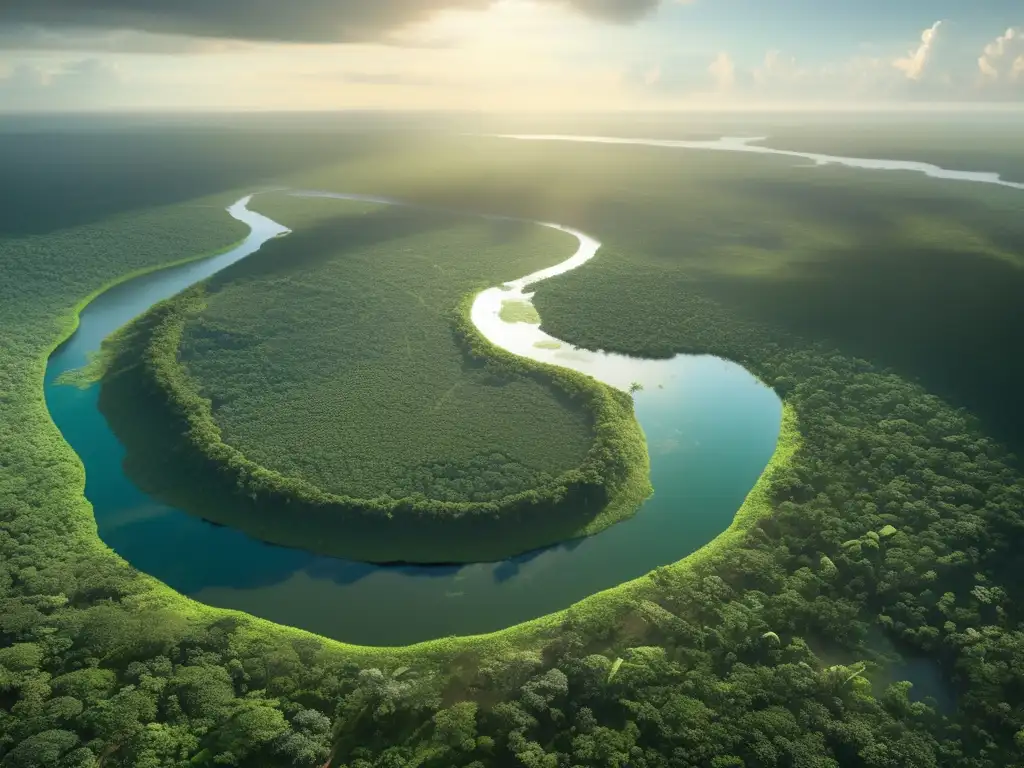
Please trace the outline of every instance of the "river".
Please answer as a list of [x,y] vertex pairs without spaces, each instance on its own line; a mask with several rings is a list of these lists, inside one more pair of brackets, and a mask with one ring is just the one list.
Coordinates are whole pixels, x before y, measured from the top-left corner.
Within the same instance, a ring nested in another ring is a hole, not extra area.
[[[647,434],[651,457],[651,479],[656,491],[635,517],[597,535],[499,562],[455,566],[381,566],[315,555],[262,542],[229,528],[214,525],[145,495],[123,472],[124,450],[97,407],[99,385],[80,389],[55,383],[62,372],[82,366],[105,337],[158,302],[256,251],[267,240],[288,233],[286,228],[248,209],[245,197],[227,210],[253,229],[241,246],[217,257],[144,275],[102,293],[82,311],[78,331],[50,357],[45,380],[46,403],[57,426],[86,466],[86,496],[93,505],[100,537],[129,563],[187,595],[212,605],[232,608],[348,642],[377,645],[398,645],[439,637],[491,631],[561,609],[589,595],[637,577],[697,550],[726,528],[775,449],[782,409],[776,395],[737,364],[707,356],[678,356],[670,360],[645,360],[575,349],[542,333],[538,325],[502,322],[499,314],[502,300],[530,301],[527,286],[585,263],[599,249],[599,241],[573,229],[547,224],[576,235],[580,246],[569,259],[543,271],[479,294],[471,314],[484,336],[512,352],[578,369],[625,390],[634,380],[645,387],[635,395],[637,418]],[[342,194],[306,193],[394,205],[398,201]]]

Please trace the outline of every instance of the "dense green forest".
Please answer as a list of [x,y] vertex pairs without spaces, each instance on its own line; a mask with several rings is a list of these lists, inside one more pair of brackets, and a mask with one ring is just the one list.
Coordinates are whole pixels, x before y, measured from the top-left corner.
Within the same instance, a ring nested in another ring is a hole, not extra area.
[[772,126],[757,135],[771,136],[764,144],[774,148],[856,157],[889,158],[930,163],[947,169],[1000,173],[1005,180],[1024,182],[1024,148],[1019,140],[1020,124],[1013,116],[981,122],[962,115],[948,114],[922,127],[921,121],[898,116],[845,125],[834,121],[823,130],[820,122],[795,123]]
[[559,261],[574,239],[533,225],[331,200],[270,196],[255,204],[296,231],[142,317],[117,339],[99,405],[129,450],[127,465],[141,487],[188,510],[277,543],[368,562],[474,562],[499,559],[600,530],[634,513],[647,494],[647,454],[628,396],[572,372],[526,365],[481,340],[464,317],[475,291]]
[[[526,378],[487,379],[484,371],[467,377],[462,353],[450,327],[450,317],[465,294],[559,262],[574,250],[576,240],[565,234],[531,226],[342,201],[274,196],[257,197],[252,207],[293,229],[294,234],[210,281],[204,297],[205,308],[185,323],[179,356],[201,393],[214,401],[213,415],[227,442],[261,465],[308,481],[330,492],[365,498],[419,494],[442,501],[489,501],[540,485],[583,461],[592,438],[586,411],[560,405],[549,388]],[[507,454],[468,484],[460,467],[496,454]],[[440,460],[448,469],[434,474],[428,466]]]
[[539,287],[536,303],[548,331],[575,343],[662,355],[678,350],[709,351],[740,361],[782,394],[788,413],[779,451],[726,537],[690,558],[542,620],[482,638],[448,639],[406,649],[358,649],[188,601],[129,568],[97,541],[79,464],[46,416],[40,385],[47,353],[72,327],[73,310],[82,299],[123,274],[230,244],[240,233],[217,208],[172,206],[0,243],[5,276],[2,292],[0,423],[0,766],[278,766],[370,768],[508,767],[694,768],[943,766],[993,768],[1024,764],[1024,631],[1019,570],[1024,492],[1019,466],[1007,451],[1020,421],[1020,324],[1014,322],[1024,225],[1014,193],[893,175],[792,167],[777,158],[732,158],[629,148],[509,146],[496,153],[494,141],[454,140],[366,153],[341,167],[296,178],[343,190],[397,194],[570,223],[607,242],[593,264]]
[[[725,300],[753,322],[775,322],[792,331],[830,339],[849,352],[890,368],[958,407],[965,407],[983,421],[985,431],[1018,453],[1024,453],[1024,406],[1017,395],[1024,380],[1024,357],[1006,352],[1024,347],[1024,327],[1018,321],[1020,296],[1024,294],[1024,218],[1019,217],[1021,194],[1013,189],[928,179],[916,174],[815,167],[785,158],[627,146],[553,143],[441,137],[379,156],[372,155],[292,177],[296,186],[384,194],[567,224],[598,237],[608,251],[629,251],[646,267],[660,265],[704,278],[701,295]],[[928,148],[956,154],[948,165],[966,169],[987,148],[986,140],[971,142],[964,130],[942,132],[914,122],[888,144],[879,137],[876,147],[902,148],[893,141],[919,128]],[[871,125],[844,124],[818,130],[813,150],[857,153],[842,144],[852,135],[871,135]],[[675,346],[636,324],[663,357]],[[743,134],[744,123],[735,118],[728,132]],[[697,123],[702,133],[710,135],[716,125]],[[1011,166],[1020,149],[1007,152],[1005,163]]]
[[388,144],[368,133],[349,134],[340,142],[335,131],[283,130],[268,131],[257,126],[235,124],[231,131],[214,124],[169,129],[158,124],[144,128],[121,125],[116,121],[90,126],[76,129],[74,122],[60,129],[61,119],[53,116],[42,125],[13,126],[8,132],[0,120],[0,165],[8,182],[0,188],[0,233],[21,237],[52,234],[77,226],[96,223],[131,212],[141,212],[156,206],[191,202],[204,195],[227,190],[251,191],[273,181],[280,175],[378,151]]

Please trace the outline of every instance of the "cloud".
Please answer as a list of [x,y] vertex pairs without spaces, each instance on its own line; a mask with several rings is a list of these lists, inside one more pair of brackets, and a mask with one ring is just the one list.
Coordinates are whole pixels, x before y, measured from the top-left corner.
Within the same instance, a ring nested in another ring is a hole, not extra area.
[[741,72],[737,81],[749,83],[751,94],[759,99],[788,101],[813,100],[823,101],[873,99],[884,98],[891,94],[903,76],[895,71],[889,62],[877,57],[859,55],[843,60],[810,65],[802,62],[794,55],[775,49],[767,51],[761,62],[750,70],[749,76]]
[[90,58],[66,62],[54,71],[47,71],[30,64],[20,64],[13,67],[6,75],[0,74],[0,102],[6,110],[56,109],[67,110],[89,107],[104,106],[104,102],[121,83],[121,77],[117,70],[98,59]]
[[[288,0],[148,0],[87,0],[4,0],[0,10],[0,26],[43,29],[75,29],[128,30],[158,34],[213,38],[301,42],[358,42],[377,41],[388,37],[389,33],[428,18],[442,10],[486,9],[495,0]],[[547,3],[568,7],[597,18],[620,23],[634,21],[658,6],[661,0],[543,0]]]
[[1003,34],[987,45],[978,61],[978,66],[983,77],[990,82],[1019,82],[1024,83],[1024,27],[1009,29]]
[[387,86],[404,86],[429,87],[444,84],[438,79],[397,72],[347,72],[331,78],[341,82],[356,85]]
[[[630,68],[624,80],[632,89],[641,89],[649,96],[660,96],[678,100],[725,99],[747,104],[867,103],[988,102],[1020,101],[1024,94],[1024,27],[1012,28],[985,45],[974,32],[940,20],[920,32],[919,43],[907,47],[902,55],[873,46],[866,50],[864,46],[854,55],[829,61],[806,62],[789,53],[770,48],[759,61],[749,59],[749,52],[740,52],[736,58],[728,51],[719,52],[711,61],[685,61],[673,55],[663,59],[649,59]],[[657,73],[656,77],[644,77],[647,72]]]
[[46,78],[43,72],[36,67],[25,64],[17,64],[5,74],[0,74],[0,93],[12,94],[24,91],[35,91],[46,85]]
[[[0,51],[48,51],[108,53],[180,54],[187,53],[218,53],[241,48],[245,44],[230,40],[204,39],[179,35],[156,34],[127,29],[51,28],[21,24],[4,26],[0,23]],[[3,13],[0,9],[0,22]]]
[[798,64],[795,56],[785,54],[778,50],[774,49],[767,52],[761,65],[753,68],[752,75],[754,83],[758,85],[770,85],[780,82],[790,83],[804,78],[807,74]]
[[593,17],[619,23],[626,23],[638,20],[661,5],[661,0],[556,0],[560,4],[573,8]]
[[714,79],[709,70],[708,62],[705,56],[685,51],[674,51],[673,53],[655,60],[644,57],[627,64],[618,70],[618,82],[635,93],[658,98],[671,98],[691,93],[708,92],[714,89]]
[[961,29],[946,21],[938,21],[922,32],[920,45],[905,56],[895,59],[892,63],[893,68],[903,76],[903,93],[912,98],[968,98],[976,88],[978,79],[978,41]]
[[923,78],[940,40],[940,31],[943,25],[943,21],[936,21],[932,26],[922,32],[920,45],[905,56],[897,59],[893,62],[893,66],[904,73],[909,80],[919,80]]
[[720,52],[708,67],[708,72],[711,76],[714,82],[716,89],[720,91],[726,91],[731,90],[736,83],[736,69],[734,61],[727,52]]

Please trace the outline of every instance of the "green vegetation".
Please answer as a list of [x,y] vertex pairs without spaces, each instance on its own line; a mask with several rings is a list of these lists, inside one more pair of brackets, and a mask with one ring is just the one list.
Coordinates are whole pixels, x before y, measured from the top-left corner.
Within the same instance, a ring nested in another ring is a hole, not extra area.
[[[780,448],[727,535],[692,557],[538,621],[482,638],[446,639],[407,649],[359,649],[190,602],[129,568],[97,541],[79,465],[47,418],[40,388],[46,354],[71,331],[78,302],[125,273],[224,246],[239,234],[217,208],[166,207],[36,237],[0,239],[0,312],[0,766],[26,766],[330,766],[334,768],[629,767],[1000,768],[1024,763],[1024,603],[1019,568],[1024,487],[1018,466],[992,434],[1010,443],[1020,422],[1022,244],[1020,197],[1008,191],[833,169],[795,169],[779,159],[696,155],[647,149],[522,146],[459,138],[423,147],[362,151],[347,165],[305,177],[338,189],[397,194],[565,222],[592,232],[609,244],[590,265],[538,287],[537,305],[548,330],[573,343],[664,355],[680,350],[711,351],[742,362],[785,397],[786,415]],[[899,667],[899,654],[916,656],[924,674]],[[916,695],[930,683],[939,701]]]
[[501,303],[500,316],[503,321],[511,323],[519,322],[531,324],[540,324],[541,320],[540,316],[532,304],[527,301],[521,301],[506,300]]
[[[978,765],[995,754],[1016,754],[1010,740],[1024,717],[1021,683],[1022,593],[1011,553],[1024,542],[1024,484],[1013,456],[984,433],[978,420],[856,352],[887,363],[907,339],[933,333],[927,346],[902,365],[958,363],[934,359],[946,330],[959,323],[957,336],[946,337],[945,353],[969,340],[988,349],[993,340],[970,335],[987,327],[992,318],[964,318],[964,304],[981,311],[980,286],[959,284],[969,274],[986,285],[998,316],[1003,299],[991,276],[1020,281],[1020,258],[962,237],[938,245],[922,229],[915,235],[890,236],[884,251],[853,245],[821,251],[789,251],[791,257],[732,264],[682,252],[677,260],[625,248],[603,250],[589,267],[540,285],[535,301],[547,332],[577,344],[648,356],[665,356],[681,351],[713,353],[741,362],[779,392],[799,425],[801,443],[793,457],[766,474],[772,517],[758,524],[764,547],[751,540],[724,553],[715,572],[729,583],[772,596],[747,605],[775,633],[787,610],[777,613],[786,594],[803,605],[801,635],[821,657],[862,658],[891,642],[905,652],[936,660],[933,674],[945,681],[945,696],[959,704],[959,717],[985,735],[986,745],[965,737],[970,756],[918,756],[911,764]],[[849,220],[876,204],[844,190]],[[680,570],[668,569],[661,594],[681,595]],[[926,256],[934,263],[912,293],[909,283]],[[862,752],[839,764],[876,765]],[[936,296],[955,294],[962,303],[935,302]],[[697,555],[712,559],[722,539]],[[821,186],[834,193],[836,183],[831,175]],[[921,189],[905,208],[923,204]],[[752,561],[744,564],[737,552],[745,549]],[[919,717],[936,714],[916,704]],[[947,233],[964,223],[945,222]],[[706,590],[684,577],[697,594]]]
[[129,450],[127,465],[141,486],[183,508],[280,544],[376,562],[472,562],[498,559],[599,531],[633,514],[648,493],[646,448],[628,397],[576,373],[526,364],[482,341],[466,318],[476,290],[554,262],[569,236],[534,226],[492,222],[391,207],[357,205],[335,200],[268,197],[257,205],[296,232],[153,310],[115,339],[100,406]]

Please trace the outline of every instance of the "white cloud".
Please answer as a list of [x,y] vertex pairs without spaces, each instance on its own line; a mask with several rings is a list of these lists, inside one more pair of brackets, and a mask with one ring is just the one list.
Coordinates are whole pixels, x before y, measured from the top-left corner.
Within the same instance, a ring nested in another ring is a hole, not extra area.
[[[634,70],[633,87],[645,89],[650,96],[687,102],[735,100],[745,104],[857,104],[951,102],[1020,101],[1024,91],[1024,59],[1024,27],[1012,28],[981,49],[984,44],[969,30],[946,21],[938,21],[921,31],[917,45],[907,47],[901,56],[896,49],[861,45],[846,58],[810,62],[778,49],[769,49],[759,61],[745,64],[746,52],[720,51],[708,65],[677,58],[649,61]],[[644,78],[644,73],[657,73]]]
[[726,91],[731,90],[736,83],[736,69],[734,61],[727,52],[720,52],[712,62],[708,68],[708,72],[712,77],[716,88],[720,91]]
[[857,101],[863,99],[879,99],[893,92],[904,76],[894,70],[889,60],[877,57],[858,55],[849,59],[812,65],[801,62],[796,56],[776,49],[767,51],[762,61],[750,69],[749,74],[741,71],[737,76],[740,83],[749,83],[752,96],[761,100],[802,101]]
[[902,81],[896,84],[893,95],[910,99],[943,101],[976,100],[979,96],[979,40],[969,31],[946,21],[939,21],[922,32],[920,45],[905,56],[897,58],[891,64]]
[[[770,49],[762,61],[747,72],[738,69],[734,77],[739,84],[750,82],[756,97],[785,100],[935,102],[1015,100],[1024,94],[1024,89],[1009,86],[1024,85],[1024,27],[1011,28],[985,47],[979,60],[979,41],[968,32],[946,21],[938,21],[922,31],[919,43],[902,56],[887,55],[872,45],[871,55],[860,54],[844,60],[812,65],[801,64],[795,57]],[[1007,85],[997,88],[990,87],[997,82]]]
[[932,26],[922,32],[920,45],[905,56],[897,59],[893,62],[893,66],[904,73],[909,80],[920,80],[924,77],[930,61],[933,59],[935,50],[940,40],[940,31],[944,25],[941,20],[935,22]]
[[982,55],[978,60],[978,66],[984,78],[988,81],[1011,81],[1024,80],[1024,27],[1009,28],[1005,33],[986,46]]
[[795,56],[786,54],[779,50],[773,49],[767,52],[761,64],[753,68],[751,73],[754,84],[760,87],[772,88],[781,85],[792,85],[807,80],[812,73],[799,65]]

